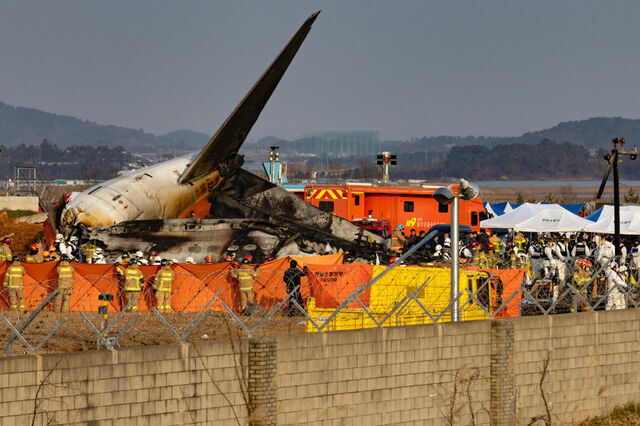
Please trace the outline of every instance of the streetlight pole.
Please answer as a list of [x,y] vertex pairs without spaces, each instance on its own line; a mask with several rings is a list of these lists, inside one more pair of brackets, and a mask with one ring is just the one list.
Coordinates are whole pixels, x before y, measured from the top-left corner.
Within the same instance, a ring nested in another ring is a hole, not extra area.
[[460,321],[460,305],[458,295],[459,297],[459,238],[459,197],[457,194],[453,199],[451,206],[451,299],[452,303],[451,310],[451,321],[456,322]]
[[451,322],[457,322],[461,320],[460,314],[459,291],[460,293],[459,282],[459,200],[470,201],[476,198],[479,194],[479,188],[464,179],[460,179],[460,183],[456,194],[454,194],[451,185],[439,188],[434,191],[433,196],[439,204],[447,205],[451,204],[451,224],[450,228],[451,232],[451,256],[451,286],[450,290],[451,310]]

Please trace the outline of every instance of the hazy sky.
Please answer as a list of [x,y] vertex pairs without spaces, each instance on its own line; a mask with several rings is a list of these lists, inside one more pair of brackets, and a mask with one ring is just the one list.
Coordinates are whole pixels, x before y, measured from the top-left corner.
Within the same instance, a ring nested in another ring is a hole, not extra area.
[[270,135],[292,138],[307,132],[329,130],[379,130],[383,139],[443,135],[515,135],[552,126],[559,122],[599,116],[640,117],[640,1],[475,1],[254,1],[88,1],[50,1],[0,0],[0,101],[75,116],[105,124],[113,124],[162,133],[183,128],[213,133],[310,13],[323,9],[308,37],[250,135],[250,139]]

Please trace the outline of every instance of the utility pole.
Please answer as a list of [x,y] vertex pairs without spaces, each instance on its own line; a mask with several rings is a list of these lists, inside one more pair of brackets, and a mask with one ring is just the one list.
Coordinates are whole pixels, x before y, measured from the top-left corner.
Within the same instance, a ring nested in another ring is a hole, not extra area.
[[[631,160],[636,160],[638,153],[637,146],[634,146],[634,151],[624,151],[625,138],[613,138],[612,143],[614,148],[603,157],[608,163],[606,171],[595,199],[600,199],[605,188],[611,170],[613,167],[614,201],[614,241],[616,258],[621,255],[620,240],[620,208],[619,185],[619,165],[622,161],[620,158],[621,155],[628,155]],[[618,145],[620,146],[618,150]]]

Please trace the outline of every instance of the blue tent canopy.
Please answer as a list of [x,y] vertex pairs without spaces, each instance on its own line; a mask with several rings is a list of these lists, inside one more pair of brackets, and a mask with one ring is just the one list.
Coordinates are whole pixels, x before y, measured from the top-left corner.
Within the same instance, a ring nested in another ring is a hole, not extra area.
[[487,202],[485,203],[485,207],[489,212],[493,211],[494,212],[496,216],[500,216],[504,214],[505,212],[505,208],[510,204],[507,202],[495,203],[491,203]]
[[[582,208],[584,207],[585,203],[578,203],[574,204],[558,204],[561,206],[572,213],[578,215]],[[540,204],[554,204],[556,203],[543,202]]]
[[585,217],[585,219],[595,222],[597,222],[603,212],[604,206],[598,209],[591,214]]

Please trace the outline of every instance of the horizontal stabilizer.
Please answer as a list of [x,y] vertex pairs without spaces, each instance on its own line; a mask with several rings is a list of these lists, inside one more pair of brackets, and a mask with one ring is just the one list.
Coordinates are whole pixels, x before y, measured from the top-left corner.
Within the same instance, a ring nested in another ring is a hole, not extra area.
[[320,10],[311,15],[304,23],[277,57],[215,134],[204,148],[182,174],[179,179],[179,183],[185,183],[191,180],[199,178],[211,172],[220,163],[237,154],[241,146],[282,77],[308,34]]

